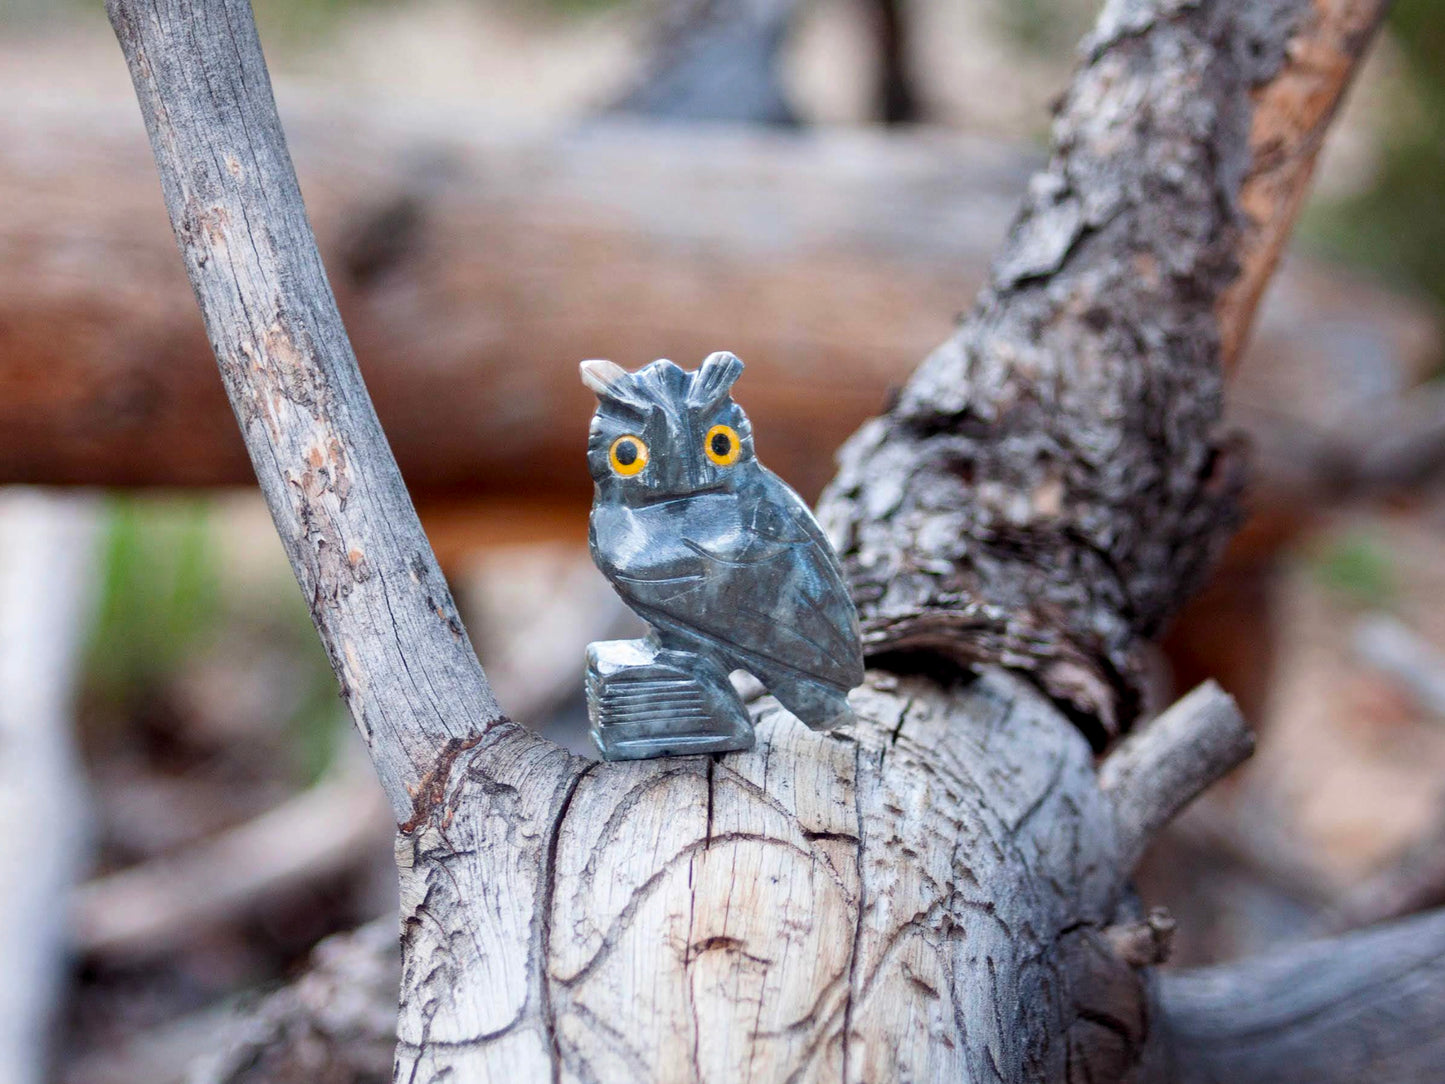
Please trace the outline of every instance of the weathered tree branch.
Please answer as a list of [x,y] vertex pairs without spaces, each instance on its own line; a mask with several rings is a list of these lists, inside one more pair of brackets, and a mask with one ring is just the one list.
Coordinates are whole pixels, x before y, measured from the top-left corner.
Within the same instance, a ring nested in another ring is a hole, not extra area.
[[1172,1084],[1230,1084],[1241,1081],[1268,1081],[1272,1084],[1354,1084],[1361,1081],[1419,1084],[1439,1080],[1445,1051],[1445,911],[1361,932],[1287,948],[1257,959],[1159,977],[1160,1039],[1168,1054],[1151,1079]]
[[319,257],[284,140],[249,6],[244,0],[203,3],[113,0],[106,7],[128,63],[161,177],[166,205],[226,388],[264,495],[348,704],[398,818],[405,819],[451,765],[437,755],[470,747],[502,720],[414,511],[365,389]]
[[1182,808],[1251,754],[1254,744],[1252,734],[1231,697],[1211,681],[1201,685],[1139,731],[1130,735],[1104,760],[1099,769],[1099,786],[1113,805],[1118,822],[1122,873],[1131,872],[1154,837]]
[[[1083,65],[1056,114],[1052,162],[1030,184],[1028,198],[971,316],[917,371],[894,409],[850,440],[821,512],[843,548],[871,653],[924,651],[968,664],[991,659],[1024,670],[1090,726],[1111,734],[1130,721],[1140,705],[1140,650],[1198,584],[1237,522],[1242,471],[1221,424],[1221,355],[1245,335],[1257,293],[1299,201],[1318,136],[1385,5],[1383,0],[1322,4],[1299,0],[1247,4],[1113,0],[1083,47]],[[1323,48],[1349,45],[1333,80],[1312,79],[1310,108],[1282,107]]]

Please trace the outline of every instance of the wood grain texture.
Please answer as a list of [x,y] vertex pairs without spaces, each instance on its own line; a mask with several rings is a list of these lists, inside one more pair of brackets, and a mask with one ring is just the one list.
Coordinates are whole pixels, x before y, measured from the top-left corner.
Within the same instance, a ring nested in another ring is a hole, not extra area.
[[343,692],[397,817],[403,820],[435,781],[447,751],[475,741],[501,718],[371,406],[320,261],[283,137],[249,6],[244,0],[204,3],[114,0],[107,8],[135,83],[172,224],[226,389],[263,493]]
[[[895,408],[851,439],[821,509],[849,569],[871,652],[934,652],[964,663],[987,657],[1026,670],[1101,737],[1129,723],[1141,705],[1140,650],[1198,585],[1237,523],[1242,466],[1222,425],[1221,301],[1241,276],[1241,245],[1255,231],[1285,230],[1293,205],[1272,204],[1270,223],[1250,221],[1240,199],[1265,150],[1251,135],[1259,107],[1281,79],[1293,78],[1292,53],[1322,31],[1312,0],[1198,3],[1187,0],[1114,0],[1084,44],[1081,66],[1055,117],[1051,163],[1030,182],[1027,198],[972,313],[911,379]],[[1314,124],[1317,111],[1304,111],[1296,122]]]
[[[1112,811],[1095,783],[1089,749],[1077,731],[1027,684],[998,671],[964,687],[943,690],[932,680],[881,676],[854,697],[862,722],[848,734],[814,734],[768,699],[755,704],[759,745],[748,754],[621,764],[585,764],[518,734],[495,731],[460,759],[429,821],[399,838],[405,958],[398,1078],[434,1081],[450,1070],[466,1079],[719,1081],[1062,1080],[1080,1028],[1103,1012],[1142,1019],[1143,987],[1099,935],[1118,906]],[[1113,982],[1083,981],[1102,970]]]

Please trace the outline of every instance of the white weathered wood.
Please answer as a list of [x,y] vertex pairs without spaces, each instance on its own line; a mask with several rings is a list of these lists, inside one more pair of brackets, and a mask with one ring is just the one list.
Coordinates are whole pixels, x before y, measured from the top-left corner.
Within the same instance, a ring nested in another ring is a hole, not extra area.
[[80,649],[83,645],[96,560],[96,510],[91,500],[13,488],[0,491],[0,931],[0,1079],[10,1084],[35,1084],[43,1079],[52,1010],[66,970],[67,940],[64,901],[83,865],[86,799],[72,743],[71,695]]
[[749,754],[640,763],[586,765],[528,742],[488,738],[456,763],[445,795],[429,822],[401,840],[405,976],[398,1078],[436,1080],[449,1068],[464,1079],[720,1081],[1061,1079],[1073,1029],[1097,993],[1075,986],[1057,949],[1082,924],[1101,928],[1115,915],[1117,886],[1112,811],[1095,784],[1088,743],[1044,700],[1020,681],[995,671],[964,690],[944,691],[926,679],[879,676],[854,698],[862,721],[850,735],[815,735],[767,699],[758,705],[759,746]]

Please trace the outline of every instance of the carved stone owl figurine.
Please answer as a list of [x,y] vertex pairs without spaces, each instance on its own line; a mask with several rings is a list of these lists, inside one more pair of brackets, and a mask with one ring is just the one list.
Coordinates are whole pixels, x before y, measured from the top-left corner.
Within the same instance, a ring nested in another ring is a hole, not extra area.
[[632,374],[605,360],[583,362],[582,379],[600,398],[589,435],[588,462],[596,485],[589,534],[593,559],[627,604],[651,626],[645,640],[600,642],[589,645],[587,684],[593,738],[605,759],[622,759],[751,748],[753,737],[748,715],[729,680],[730,671],[743,670],[758,678],[787,709],[814,729],[828,729],[852,720],[846,693],[864,678],[857,616],[830,543],[801,498],[756,459],[749,420],[729,394],[744,365],[731,353],[711,354],[694,373],[661,359]]

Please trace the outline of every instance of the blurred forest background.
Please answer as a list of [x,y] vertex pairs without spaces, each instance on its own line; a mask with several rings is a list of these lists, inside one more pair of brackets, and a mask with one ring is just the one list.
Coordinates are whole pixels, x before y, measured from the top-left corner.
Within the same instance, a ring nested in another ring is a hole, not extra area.
[[[1212,674],[1237,696],[1261,737],[1256,758],[1180,820],[1149,860],[1139,891],[1177,917],[1176,963],[1214,961],[1445,900],[1445,402],[1440,384],[1445,306],[1445,11],[1431,0],[1400,0],[1323,153],[1311,201],[1230,391],[1230,415],[1256,448],[1251,520],[1211,586],[1179,621],[1159,657],[1160,699]],[[64,919],[73,951],[60,983],[52,1078],[72,1084],[173,1080],[215,1041],[215,1025],[298,974],[319,941],[395,910],[390,824],[259,496],[246,488],[83,488],[66,499],[67,530],[84,544],[73,719],[77,799],[61,815],[82,827],[56,844],[75,848],[78,885]],[[540,141],[590,123],[645,82],[661,0],[256,0],[281,110],[343,101],[352,116],[398,113]],[[910,146],[999,164],[959,247],[986,255],[1008,227],[1008,204],[1045,148],[1050,101],[1066,84],[1075,46],[1097,7],[1086,0],[811,0],[787,31],[781,81],[798,130],[768,139],[800,140],[887,128]],[[585,397],[579,388],[565,411],[529,421],[576,445],[575,484],[553,500],[528,491],[528,465],[499,457],[463,465],[478,477],[510,472],[518,485],[418,498],[503,708],[583,753],[582,646],[629,623],[585,555]],[[111,135],[145,149],[123,62],[96,1],[0,0],[0,87],[11,132],[116,102],[130,129]],[[759,455],[815,497],[838,441],[895,388],[970,299],[983,266],[950,270],[927,299],[851,399],[830,380],[825,333],[801,390],[771,400],[765,359],[723,340],[760,369]],[[6,222],[0,203],[0,296],[9,310],[28,303],[36,235]],[[33,425],[44,426],[44,378],[0,313],[0,397],[23,383]],[[861,237],[911,212],[882,188],[838,211]],[[627,340],[648,354],[613,358],[630,368],[663,354],[694,366],[693,339],[648,329]],[[480,290],[454,302],[494,321],[547,321],[549,312],[515,312]],[[499,383],[486,424],[534,409],[522,380]],[[608,348],[578,342],[576,356],[510,356],[572,383],[577,359]],[[433,329],[458,358],[487,354],[485,336],[464,326]],[[33,184],[24,156],[0,147],[0,191]],[[756,303],[720,299],[714,327],[745,330]],[[891,336],[900,308],[891,301],[851,316]],[[208,354],[194,351],[165,364],[216,384]],[[903,57],[904,92],[884,76],[891,41]],[[9,492],[0,513],[20,522],[37,507]],[[142,178],[164,230],[154,173]],[[125,263],[104,268],[121,290]],[[15,467],[0,482],[36,481]],[[364,157],[365,132],[347,146]]]

